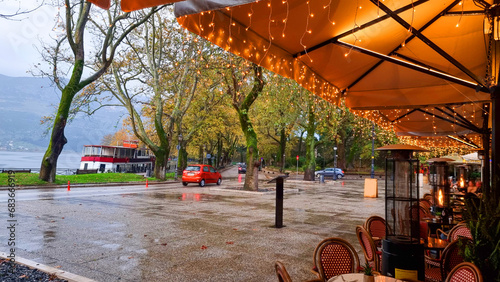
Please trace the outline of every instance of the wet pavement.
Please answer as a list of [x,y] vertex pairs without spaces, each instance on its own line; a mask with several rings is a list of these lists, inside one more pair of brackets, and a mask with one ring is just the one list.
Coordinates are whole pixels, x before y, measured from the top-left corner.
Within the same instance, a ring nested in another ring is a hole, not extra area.
[[[210,184],[202,188],[193,184],[183,187],[180,183],[176,184],[120,186],[73,188],[69,191],[63,188],[55,189],[19,190],[16,194],[16,255],[25,258],[99,281],[275,281],[274,263],[277,259],[283,262],[295,282],[315,278],[310,270],[313,265],[313,250],[321,240],[328,237],[341,237],[353,244],[363,260],[361,249],[355,235],[355,226],[360,225],[371,215],[384,215],[384,202],[383,181],[379,181],[379,198],[363,198],[364,181],[358,180],[307,182],[291,178],[285,181],[283,228],[274,228],[275,218],[275,193],[245,193],[227,188],[241,187],[236,171],[232,169],[224,173],[223,185]],[[0,251],[7,252],[7,232],[5,228],[0,234]],[[271,176],[261,172],[260,188],[274,188],[275,184],[265,183]],[[0,191],[0,208],[7,210],[7,191]],[[0,213],[0,220],[7,224],[7,213]]]

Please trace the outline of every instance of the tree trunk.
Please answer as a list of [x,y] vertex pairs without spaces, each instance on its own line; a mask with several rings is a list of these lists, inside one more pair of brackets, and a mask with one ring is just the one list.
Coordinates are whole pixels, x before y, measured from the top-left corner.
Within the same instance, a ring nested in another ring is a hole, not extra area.
[[154,154],[156,159],[155,164],[155,166],[154,175],[156,179],[165,180],[166,178],[166,166],[168,162],[168,156],[166,152],[163,148],[158,148],[158,150],[153,151]]
[[258,173],[258,169],[255,168],[255,164],[258,160],[257,136],[247,115],[248,110],[237,110],[242,130],[244,133],[247,147],[246,160],[247,168],[245,177],[244,190],[257,191],[258,189],[258,182],[255,177],[254,173]]
[[304,173],[304,180],[309,181],[315,181],[315,174],[314,176],[316,166],[315,153],[315,136],[314,138],[315,130],[315,114],[312,105],[313,101],[310,101],[308,106],[308,123],[307,127],[306,148],[306,160],[305,165],[306,165]]
[[[79,91],[78,84],[75,80],[80,80],[72,78],[66,87],[63,89],[57,113],[54,121],[54,125],[52,129],[51,138],[47,149],[42,160],[40,170],[39,179],[53,183],[56,175],[58,158],[62,151],[64,146],[67,142],[64,132],[73,98],[78,91]],[[76,65],[73,77],[78,76],[82,76],[75,73],[78,71]]]

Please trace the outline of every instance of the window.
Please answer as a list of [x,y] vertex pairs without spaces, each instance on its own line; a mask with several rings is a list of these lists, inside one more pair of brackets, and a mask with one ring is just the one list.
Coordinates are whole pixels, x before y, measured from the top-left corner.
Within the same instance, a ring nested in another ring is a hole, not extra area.
[[210,167],[210,171],[211,173],[215,173],[216,172],[214,168],[212,167]]
[[200,171],[200,167],[198,166],[189,166],[184,170],[189,171]]
[[203,169],[204,172],[209,172],[209,168],[206,166],[204,166]]

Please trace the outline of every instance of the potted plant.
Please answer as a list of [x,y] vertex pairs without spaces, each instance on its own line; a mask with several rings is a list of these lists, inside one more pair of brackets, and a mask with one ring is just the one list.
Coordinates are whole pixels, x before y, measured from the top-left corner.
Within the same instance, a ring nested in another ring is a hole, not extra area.
[[373,269],[371,265],[366,261],[364,266],[362,267],[364,274],[363,282],[374,282]]

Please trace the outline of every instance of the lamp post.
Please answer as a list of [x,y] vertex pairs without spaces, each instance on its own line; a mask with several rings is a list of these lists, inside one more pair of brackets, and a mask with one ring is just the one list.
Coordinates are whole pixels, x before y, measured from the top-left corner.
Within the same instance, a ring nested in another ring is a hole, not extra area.
[[374,153],[375,147],[375,125],[373,122],[372,133],[372,147],[371,164],[371,178],[373,179],[375,176],[374,171],[374,167],[375,167],[374,163],[375,151]]
[[337,175],[336,171],[337,165],[337,148],[335,145],[334,150],[334,175],[333,180],[337,180]]
[[179,179],[178,178],[178,171],[180,162],[180,158],[181,144],[183,138],[181,133],[180,135],[179,133],[178,140],[179,142],[177,146],[178,154],[177,158],[177,162],[174,175],[175,180]]

